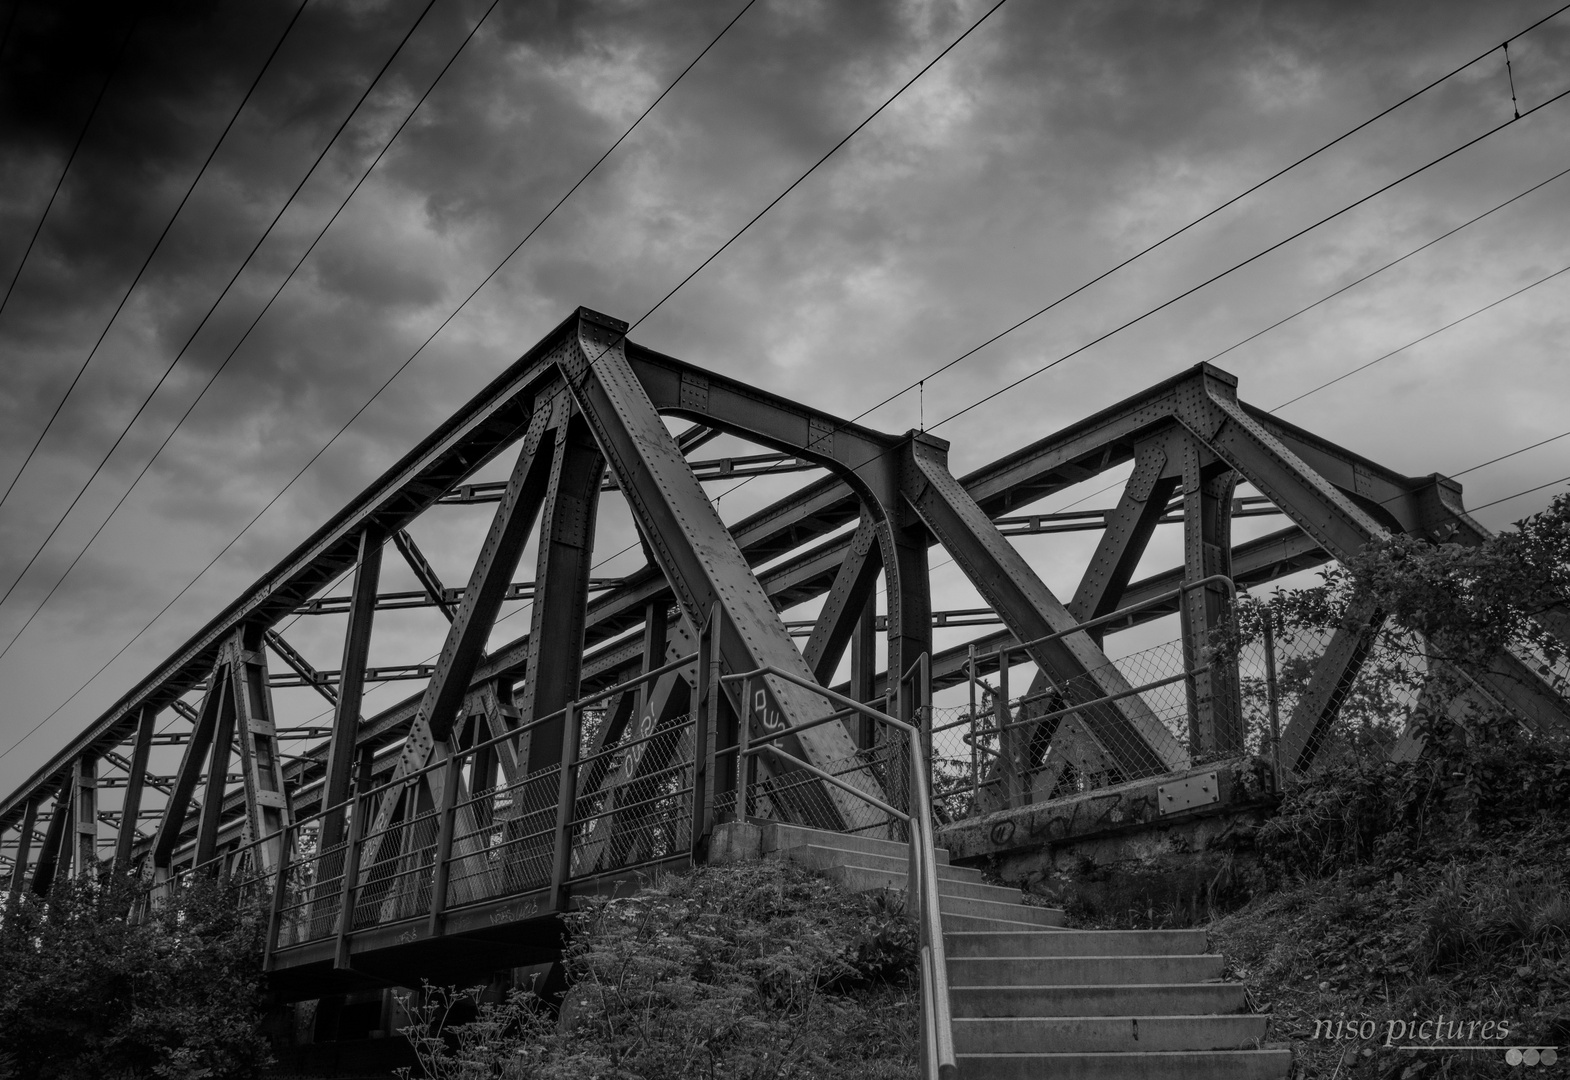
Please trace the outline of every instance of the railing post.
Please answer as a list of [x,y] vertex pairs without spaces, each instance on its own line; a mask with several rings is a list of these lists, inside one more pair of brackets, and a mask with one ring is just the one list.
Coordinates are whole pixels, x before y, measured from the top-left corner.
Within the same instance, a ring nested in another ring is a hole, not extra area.
[[976,721],[977,711],[977,681],[976,676],[978,655],[975,643],[968,645],[967,668],[969,699],[970,757],[970,776],[973,801],[979,796],[981,778],[979,768],[979,752],[976,742],[979,733]]
[[[334,957],[334,969],[348,970],[350,966],[348,935],[352,929],[357,897],[357,887],[361,850],[363,844],[365,820],[370,804],[364,793],[356,791],[352,805],[348,845],[345,854],[343,875],[340,886],[339,920]],[[388,797],[394,797],[389,790]]]
[[1186,695],[1186,707],[1189,735],[1189,750],[1191,757],[1197,759],[1201,753],[1202,745],[1199,728],[1199,701],[1198,686],[1194,670],[1198,652],[1197,643],[1193,638],[1192,616],[1188,601],[1188,584],[1180,587],[1179,612]]
[[281,928],[281,913],[287,890],[287,881],[290,870],[294,845],[290,835],[293,826],[286,826],[280,838],[280,848],[264,946],[263,971],[272,971]]
[[565,707],[564,723],[553,852],[553,864],[550,899],[551,911],[566,911],[571,863],[571,819],[574,811],[575,791],[573,772],[577,762],[579,738],[577,701],[569,701]]
[[1280,739],[1278,689],[1273,629],[1273,605],[1266,604],[1258,606],[1261,616],[1262,634],[1265,664],[1265,684],[1267,708],[1271,735],[1271,756],[1274,787],[1278,793],[1281,789]]
[[930,654],[924,651],[918,659],[916,697],[919,720],[916,725],[920,733],[921,752],[924,765],[929,801],[932,795],[933,761],[933,731],[930,678]]
[[440,806],[430,910],[427,925],[427,936],[434,937],[439,933],[447,899],[449,868],[455,825],[456,792],[459,785],[461,754],[449,752],[446,765]]
[[1008,647],[1004,646],[998,651],[998,688],[994,703],[995,723],[997,730],[997,748],[1005,803],[1010,809],[1023,805],[1022,792],[1023,785],[1016,751],[1017,733],[1011,725],[1012,717],[1009,705],[1009,677],[1010,655]]
[[750,730],[752,715],[752,695],[753,679],[749,676],[743,683],[743,706],[738,735],[737,782],[737,800],[735,818],[736,822],[745,823],[747,818],[749,787],[748,779],[751,765],[750,748]]
[[712,787],[715,776],[715,755],[718,738],[718,719],[717,699],[720,694],[717,630],[719,615],[716,607],[712,609],[700,632],[696,662],[697,695],[692,713],[693,731],[693,771],[690,843],[693,862],[697,862],[711,830],[712,814]]

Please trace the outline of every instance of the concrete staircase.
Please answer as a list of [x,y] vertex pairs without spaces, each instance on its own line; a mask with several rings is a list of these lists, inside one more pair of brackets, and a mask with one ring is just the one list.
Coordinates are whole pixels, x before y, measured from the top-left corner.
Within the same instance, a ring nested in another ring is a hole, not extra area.
[[[1061,910],[1024,905],[1019,890],[986,884],[979,871],[948,865],[948,852],[938,851],[938,878],[957,1055],[962,1077],[1085,1080],[1276,1080],[1290,1073],[1291,1051],[1262,1049],[1268,1017],[1246,1013],[1243,985],[1221,981],[1223,957],[1207,953],[1203,930],[1091,931],[1065,929]],[[776,824],[764,827],[763,853],[812,865],[853,890],[905,889],[909,848],[899,843]]]

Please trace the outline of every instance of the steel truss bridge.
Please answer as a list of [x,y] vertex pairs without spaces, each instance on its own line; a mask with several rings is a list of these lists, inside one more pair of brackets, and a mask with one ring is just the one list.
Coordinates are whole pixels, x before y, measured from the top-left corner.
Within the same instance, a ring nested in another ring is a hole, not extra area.
[[[11,889],[44,892],[62,875],[136,871],[157,891],[202,870],[246,875],[271,905],[267,964],[281,993],[304,998],[417,973],[431,978],[554,954],[560,940],[555,915],[574,895],[617,887],[634,871],[702,861],[714,823],[736,816],[739,779],[747,813],[840,829],[895,829],[876,809],[907,798],[890,744],[842,701],[872,702],[933,735],[930,694],[1033,664],[1033,684],[1016,713],[1002,684],[989,764],[971,769],[970,812],[1053,794],[1031,771],[1092,754],[1110,779],[1158,775],[1250,751],[1237,664],[1208,659],[1203,643],[1243,589],[1347,555],[1391,533],[1473,544],[1488,535],[1462,508],[1460,485],[1440,475],[1404,476],[1239,401],[1235,377],[1201,364],[960,478],[949,473],[946,442],[923,432],[882,433],[636,345],[620,321],[580,308],[170,656],[0,803],[0,829]],[[1368,610],[1322,645],[1275,744],[1285,769],[1309,769],[1380,628],[1382,613]],[[491,523],[466,585],[446,586],[406,530],[417,517],[451,504],[495,504]],[[1570,725],[1570,708],[1526,661],[1507,653],[1471,675],[1473,694],[1540,730]],[[450,625],[435,663],[376,668],[367,660],[379,612],[433,606]],[[1103,650],[1109,635],[1175,613],[1182,620],[1179,673],[1139,684]],[[1071,598],[1056,597],[1010,537],[1089,529],[1101,536]],[[824,471],[781,500],[727,527],[700,484],[705,478]],[[626,500],[648,563],[622,578],[590,574],[600,498],[609,491]],[[327,613],[346,619],[339,668],[318,670],[277,631],[289,616]],[[1114,509],[1054,514],[1027,512],[1042,499],[1130,462],[1133,470]],[[939,545],[974,587],[985,607],[934,612],[928,567]],[[321,727],[283,728],[274,715],[273,688],[312,687],[332,709]],[[1182,524],[1182,565],[1136,580],[1132,577],[1158,525]],[[370,681],[425,678],[424,691],[371,716],[361,706]],[[532,598],[529,633],[486,651],[502,603]],[[418,591],[378,591],[388,543],[420,582]],[[760,454],[696,461],[700,447],[722,434],[762,447]],[[1234,544],[1234,517],[1281,515],[1287,527]],[[935,627],[992,626],[971,642],[934,650]],[[513,447],[517,459],[506,482],[476,482],[476,472]],[[514,581],[522,552],[539,536],[533,579]],[[1156,707],[1154,687],[1178,686],[1176,713]],[[821,599],[816,618],[786,622],[781,612]],[[979,745],[984,722],[970,709],[968,742]],[[281,742],[313,738],[304,755],[285,755]],[[321,595],[343,575],[353,575],[347,595]],[[849,651],[849,680],[825,694]],[[667,416],[692,425],[673,436]]]

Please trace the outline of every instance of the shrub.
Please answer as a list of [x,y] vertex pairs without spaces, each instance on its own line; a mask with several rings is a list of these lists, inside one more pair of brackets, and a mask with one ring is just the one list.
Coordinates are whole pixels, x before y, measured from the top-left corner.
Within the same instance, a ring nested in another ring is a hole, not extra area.
[[130,879],[60,881],[45,898],[28,894],[10,898],[0,928],[0,1080],[62,1080],[157,1077],[176,1080],[255,1077],[269,1061],[268,1045],[260,1030],[263,975],[260,961],[264,920],[231,886],[202,877],[141,920],[127,917],[136,887]]
[[491,1078],[673,1078],[852,1077],[861,1080],[909,1076],[915,1067],[915,932],[895,894],[852,894],[788,862],[767,861],[706,868],[655,882],[630,897],[592,900],[568,918],[571,938],[566,957],[569,986],[556,1015],[530,991],[515,991],[505,1002],[478,1005],[478,1020],[448,1027],[441,1022],[458,997],[451,991],[429,991],[415,1011],[421,1022],[405,1032],[417,1049],[426,1075],[443,1080]]

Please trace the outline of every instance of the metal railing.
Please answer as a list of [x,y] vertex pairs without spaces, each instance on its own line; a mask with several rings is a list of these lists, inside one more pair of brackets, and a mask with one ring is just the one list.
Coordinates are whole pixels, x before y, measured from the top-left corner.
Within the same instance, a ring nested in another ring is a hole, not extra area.
[[[923,1075],[931,1080],[953,1080],[957,1075],[937,876],[936,848],[929,781],[930,758],[924,749],[924,733],[919,727],[773,666],[763,666],[751,671],[724,676],[720,682],[743,684],[744,715],[739,730],[737,785],[738,818],[746,818],[749,807],[749,762],[767,752],[797,773],[805,773],[860,800],[907,826],[909,846],[908,896],[915,900],[919,939]],[[904,740],[902,757],[907,761],[910,799],[908,813],[830,771],[780,749],[777,741],[808,729],[859,714],[885,726]],[[754,741],[749,735],[753,680],[771,676],[808,690],[841,707],[837,711],[806,724],[782,730]],[[900,712],[921,716],[930,715],[929,655],[923,654],[900,679]]]

